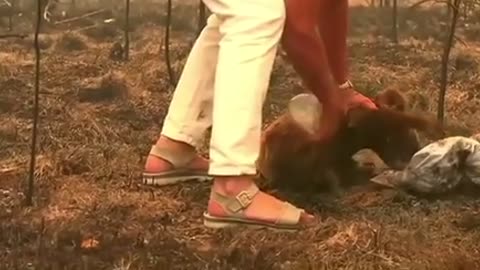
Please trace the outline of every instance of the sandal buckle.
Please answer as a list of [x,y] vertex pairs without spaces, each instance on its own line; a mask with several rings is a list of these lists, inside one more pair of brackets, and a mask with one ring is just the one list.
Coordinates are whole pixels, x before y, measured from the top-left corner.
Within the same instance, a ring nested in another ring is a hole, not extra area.
[[252,196],[246,191],[241,191],[236,197],[236,198],[238,202],[242,207],[242,208],[246,208],[251,202],[252,200]]

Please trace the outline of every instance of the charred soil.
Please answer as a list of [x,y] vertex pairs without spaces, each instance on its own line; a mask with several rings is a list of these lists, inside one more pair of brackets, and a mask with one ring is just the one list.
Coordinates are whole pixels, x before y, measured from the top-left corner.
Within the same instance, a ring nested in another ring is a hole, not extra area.
[[[480,231],[478,216],[480,198],[459,195],[448,199],[423,199],[371,185],[353,188],[336,200],[327,195],[278,194],[321,216],[323,221],[316,227],[296,234],[239,228],[234,230],[214,231],[204,228],[201,217],[208,199],[209,184],[191,183],[158,189],[141,186],[140,177],[146,156],[159,133],[173,92],[165,65],[163,37],[164,21],[160,17],[144,23],[146,16],[132,17],[131,49],[129,62],[111,60],[110,52],[114,42],[122,39],[121,25],[108,26],[107,37],[92,30],[67,33],[64,29],[49,29],[41,36],[42,48],[39,144],[36,171],[35,206],[26,208],[22,205],[29,161],[33,103],[34,58],[30,37],[22,41],[0,40],[0,269],[86,269],[410,269],[480,269],[479,249]],[[382,29],[370,30],[382,16],[368,14],[365,7],[352,10],[351,63],[352,80],[360,91],[369,94],[390,87],[403,91],[409,98],[414,109],[435,112],[441,45],[437,40],[402,36],[400,44],[392,45],[381,34]],[[471,134],[479,124],[478,110],[480,47],[473,39],[467,47],[458,43],[452,62],[456,66],[447,95],[448,122],[454,124],[450,134]],[[304,91],[298,77],[281,55],[277,57],[263,122],[268,123],[282,112],[290,97]],[[188,24],[177,17],[170,48],[176,75],[180,72],[196,35],[186,25],[195,25],[195,9],[185,6],[184,16],[194,20]],[[410,23],[422,23],[409,18]]]

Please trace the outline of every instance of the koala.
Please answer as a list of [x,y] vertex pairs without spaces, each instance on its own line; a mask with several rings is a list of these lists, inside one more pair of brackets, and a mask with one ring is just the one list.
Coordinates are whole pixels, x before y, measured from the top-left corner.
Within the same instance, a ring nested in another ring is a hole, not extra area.
[[394,90],[389,90],[379,93],[373,100],[379,109],[374,110],[369,108],[357,107],[349,109],[340,129],[334,138],[328,142],[322,142],[315,140],[314,136],[295,122],[290,114],[286,112],[269,125],[262,135],[260,154],[256,164],[261,178],[266,179],[269,185],[298,190],[314,190],[318,188],[327,186],[330,191],[341,192],[341,186],[359,183],[368,180],[368,176],[359,169],[352,156],[362,149],[369,149],[373,151],[392,169],[401,170],[407,165],[411,158],[420,148],[417,131],[438,135],[444,133],[442,125],[436,121],[407,111],[408,103],[404,96]]

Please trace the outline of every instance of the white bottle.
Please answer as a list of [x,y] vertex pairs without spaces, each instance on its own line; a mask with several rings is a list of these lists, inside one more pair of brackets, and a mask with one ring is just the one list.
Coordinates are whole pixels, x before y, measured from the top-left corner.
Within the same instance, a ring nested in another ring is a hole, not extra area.
[[319,130],[320,124],[320,119],[322,112],[322,105],[314,95],[309,93],[303,93],[293,97],[289,102],[288,107],[288,113],[297,124],[311,134],[315,134]]

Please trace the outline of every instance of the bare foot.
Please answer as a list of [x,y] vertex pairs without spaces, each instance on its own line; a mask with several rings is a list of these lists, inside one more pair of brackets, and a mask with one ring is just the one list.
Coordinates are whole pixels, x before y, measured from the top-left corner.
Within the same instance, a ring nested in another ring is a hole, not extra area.
[[[150,155],[147,158],[145,166],[145,172],[154,173],[163,172],[172,169],[173,165],[169,162],[156,156]],[[193,146],[187,144],[182,142],[172,140],[166,137],[162,136],[158,140],[156,144],[158,146],[167,147],[173,149],[171,150],[180,153],[178,154],[195,152],[196,151]],[[208,171],[209,165],[209,161],[198,154],[188,166],[189,169],[202,170]]]
[[[252,202],[244,211],[245,217],[254,220],[259,220],[269,222],[275,222],[283,214],[284,208],[284,202],[260,190],[254,198]],[[242,191],[254,184],[253,178],[250,176],[243,176],[241,177],[219,177],[215,178],[213,186],[213,191],[226,196],[235,196]],[[209,200],[207,211],[210,215],[220,217],[226,216],[227,214],[220,204],[213,200]],[[313,215],[303,212],[300,218],[299,224],[304,225],[310,225],[315,221],[315,217]]]

